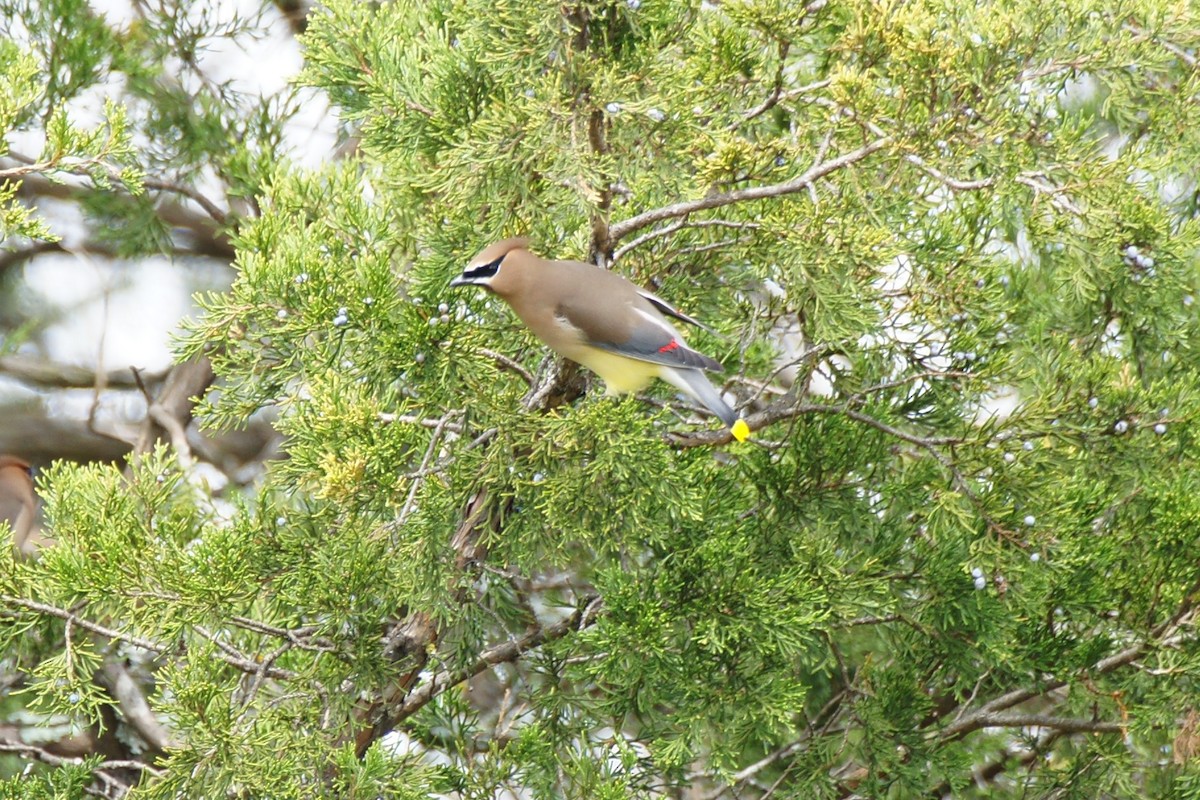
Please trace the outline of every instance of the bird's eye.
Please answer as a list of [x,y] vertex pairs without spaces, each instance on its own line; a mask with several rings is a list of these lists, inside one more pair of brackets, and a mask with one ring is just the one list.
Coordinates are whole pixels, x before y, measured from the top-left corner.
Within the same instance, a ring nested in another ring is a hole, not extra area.
[[464,278],[471,280],[476,280],[489,278],[495,275],[499,270],[501,264],[504,259],[503,255],[491,262],[475,267],[467,269],[464,273]]

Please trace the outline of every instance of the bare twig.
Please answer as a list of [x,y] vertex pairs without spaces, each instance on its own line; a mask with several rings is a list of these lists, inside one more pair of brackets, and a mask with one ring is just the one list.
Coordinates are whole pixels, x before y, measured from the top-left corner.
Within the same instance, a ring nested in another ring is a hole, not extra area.
[[161,653],[166,652],[168,648],[158,643],[97,624],[68,610],[28,599],[4,595],[0,595],[0,604],[10,607],[14,606],[61,619],[90,632],[113,639],[123,641],[152,652]]
[[[249,688],[242,699],[242,708],[248,708],[260,690],[267,676],[267,670],[271,668],[277,659],[290,650],[293,645],[289,642],[284,642],[281,646],[261,659],[258,670],[254,674]],[[253,715],[246,718],[247,724],[252,724]]]
[[774,78],[771,92],[763,102],[743,114],[741,118],[726,127],[727,133],[735,130],[742,124],[759,116],[773,107],[779,102],[783,87],[784,72],[787,64],[786,58],[791,44],[783,41],[779,46],[779,63]]
[[334,653],[338,650],[331,641],[323,637],[313,637],[312,632],[316,629],[311,626],[290,629],[273,626],[263,622],[239,616],[232,616],[229,621],[234,625],[250,631],[286,640],[292,644],[296,649],[317,652]]
[[520,376],[529,386],[533,386],[536,381],[533,375],[520,364],[514,360],[503,354],[486,348],[479,348],[479,352],[493,360],[502,367],[509,370]]
[[1045,173],[1035,172],[1027,172],[1019,175],[1015,178],[1015,182],[1025,185],[1033,189],[1036,194],[1043,194],[1049,197],[1051,204],[1061,210],[1076,216],[1082,216],[1084,211],[1069,198],[1065,196],[1065,189],[1052,185]]
[[192,628],[202,637],[214,645],[220,652],[218,657],[226,663],[252,675],[262,674],[268,677],[291,681],[297,677],[293,672],[265,664],[262,658],[250,658],[202,626],[197,625]]
[[[377,415],[377,419],[386,424],[409,424],[431,429],[439,429],[461,434],[466,430],[463,425],[447,421],[446,417],[436,419],[419,417],[410,415],[404,415],[385,412]],[[448,413],[455,413],[462,414],[461,409],[456,411]]]
[[903,620],[903,617],[899,614],[894,613],[881,616],[865,616],[839,622],[832,623],[831,627],[837,629],[886,624]]
[[748,406],[758,401],[771,387],[776,378],[790,368],[797,367],[806,362],[812,363],[823,357],[837,353],[839,348],[834,345],[828,343],[810,347],[795,357],[778,365],[767,377],[760,382],[754,382],[743,379],[747,383],[756,387],[756,392],[743,405]]
[[911,153],[904,156],[904,159],[951,189],[959,191],[966,191],[977,190],[993,186],[996,182],[994,177],[975,180],[963,180],[954,178],[942,172],[925,162],[921,157]]
[[582,603],[570,616],[551,625],[537,628],[518,639],[494,646],[484,651],[475,663],[465,669],[441,671],[408,696],[395,712],[394,723],[403,720],[427,704],[444,691],[496,665],[515,661],[522,656],[546,643],[560,639],[593,623],[597,617],[593,607],[599,598],[595,596],[585,596]]
[[716,227],[730,228],[742,230],[756,230],[762,227],[760,223],[749,221],[739,221],[719,219],[703,220],[692,220],[685,217],[661,228],[642,234],[614,251],[612,262],[618,261],[622,256],[643,244],[658,238],[667,236],[681,229]]
[[971,716],[971,727],[960,727],[956,732],[961,735],[984,728],[993,727],[1036,727],[1072,733],[1086,732],[1091,733],[1123,733],[1126,727],[1119,723],[1034,714],[1007,713],[984,713]]
[[829,86],[832,82],[829,78],[785,91],[782,90],[782,76],[783,64],[781,64],[773,90],[763,102],[747,111],[736,121],[727,126],[726,130],[731,131],[735,130],[746,122],[756,118],[780,103],[804,95],[819,91]]
[[411,479],[412,484],[405,502],[398,515],[395,527],[402,527],[415,506],[416,497],[425,477],[429,474],[427,470],[440,442],[445,426],[453,416],[459,416],[464,412],[452,411],[442,417],[440,426],[435,427],[428,446],[417,471]]
[[679,218],[698,211],[725,206],[736,203],[776,197],[803,191],[816,181],[832,173],[861,161],[892,144],[890,135],[876,139],[852,151],[814,166],[798,177],[781,183],[754,187],[723,193],[711,194],[699,199],[681,202],[648,211],[612,225],[609,232],[611,240],[615,242],[630,234],[663,220]]
[[667,236],[683,228],[687,222],[687,217],[685,216],[668,225],[658,229],[649,231],[635,238],[631,241],[615,249],[611,260],[615,262],[628,252],[650,241]]

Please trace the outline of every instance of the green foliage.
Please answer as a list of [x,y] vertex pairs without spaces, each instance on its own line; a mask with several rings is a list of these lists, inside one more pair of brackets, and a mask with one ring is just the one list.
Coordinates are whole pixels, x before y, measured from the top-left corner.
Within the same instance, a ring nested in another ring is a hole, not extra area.
[[[727,790],[738,797],[1093,797],[1188,796],[1197,792],[1186,748],[1200,662],[1190,621],[1199,598],[1200,472],[1193,426],[1200,413],[1198,288],[1196,11],[1185,4],[1044,2],[975,7],[949,3],[583,2],[569,6],[468,0],[372,4],[335,0],[309,19],[303,82],[327,92],[360,142],[358,156],[307,173],[265,152],[287,107],[250,109],[216,88],[187,96],[145,54],[187,53],[207,36],[176,10],[102,47],[153,105],[138,121],[171,144],[142,160],[190,175],[209,162],[262,211],[236,225],[237,277],[229,291],[200,298],[203,313],[181,335],[182,356],[209,356],[221,380],[198,407],[207,426],[228,429],[269,408],[287,448],[261,485],[221,513],[164,450],[120,473],[112,467],[55,466],[40,484],[57,544],[34,563],[10,564],[0,645],[28,674],[29,709],[87,723],[112,704],[90,673],[130,650],[153,664],[152,704],[177,739],[132,796],[401,796],[632,798]],[[751,443],[715,446],[689,407],[660,386],[635,399],[600,398],[597,382],[559,368],[496,298],[446,287],[478,247],[523,232],[545,256],[599,259],[710,322],[725,338],[698,332],[691,342],[720,357],[757,430]],[[112,108],[104,136],[77,132],[56,107],[46,126],[68,150],[118,152],[126,118]],[[0,120],[19,126],[33,99],[29,57],[14,49],[0,62],[16,82],[0,100]],[[100,61],[78,61],[57,84],[60,94]]]
[[89,790],[94,780],[94,766],[100,762],[100,758],[92,758],[78,764],[67,764],[51,770],[38,770],[16,781],[8,781],[0,786],[0,796],[8,800],[84,800],[90,796]]

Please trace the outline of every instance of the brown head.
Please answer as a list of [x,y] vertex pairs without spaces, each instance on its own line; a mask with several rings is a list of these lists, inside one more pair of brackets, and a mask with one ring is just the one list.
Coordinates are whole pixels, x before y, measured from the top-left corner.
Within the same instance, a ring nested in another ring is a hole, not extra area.
[[19,547],[28,535],[34,521],[36,504],[30,465],[22,459],[7,455],[0,455],[0,520],[7,521],[12,533],[14,541]]
[[507,299],[525,285],[532,267],[542,262],[528,250],[529,240],[523,237],[506,239],[488,246],[471,260],[461,274],[449,283],[453,287],[470,285],[481,286]]

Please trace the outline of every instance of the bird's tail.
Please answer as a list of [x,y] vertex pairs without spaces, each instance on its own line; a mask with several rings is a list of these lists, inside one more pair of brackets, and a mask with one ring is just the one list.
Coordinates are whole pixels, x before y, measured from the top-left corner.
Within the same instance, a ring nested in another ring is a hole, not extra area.
[[664,369],[661,374],[662,378],[680,390],[693,397],[721,419],[739,441],[744,441],[749,432],[745,422],[738,415],[736,411],[727,404],[714,386],[700,369]]

